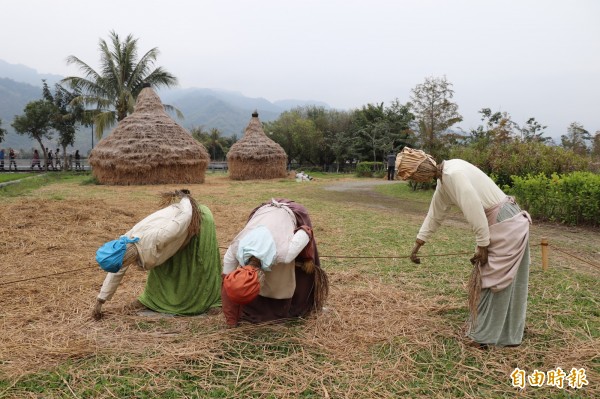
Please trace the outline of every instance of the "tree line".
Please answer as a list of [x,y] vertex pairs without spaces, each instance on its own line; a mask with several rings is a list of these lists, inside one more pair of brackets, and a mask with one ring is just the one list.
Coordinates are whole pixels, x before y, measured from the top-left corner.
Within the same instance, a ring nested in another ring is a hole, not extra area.
[[[515,172],[534,172],[546,165],[545,173],[577,170],[598,169],[600,161],[600,130],[592,136],[579,122],[570,123],[559,144],[544,135],[546,127],[531,116],[522,126],[512,120],[510,114],[485,108],[480,109],[481,125],[467,132],[452,127],[463,119],[458,110],[458,105],[452,100],[454,93],[451,82],[444,77],[429,77],[411,91],[410,101],[403,104],[396,99],[388,107],[381,103],[365,105],[358,109],[348,111],[328,110],[318,107],[301,107],[282,113],[278,119],[264,124],[266,133],[284,148],[291,162],[319,169],[335,163],[337,169],[361,161],[382,162],[389,152],[397,153],[405,146],[422,149],[439,160],[458,157],[471,161],[488,173],[500,175],[502,179],[508,180],[507,174]],[[509,161],[520,153],[519,166],[513,166]],[[528,159],[530,168],[524,166]],[[549,158],[542,162],[541,157]]]
[[[402,103],[397,99],[387,106],[383,103],[367,104],[358,109],[348,110],[332,110],[314,106],[299,107],[282,113],[275,121],[263,123],[265,133],[286,151],[290,165],[301,165],[307,169],[340,171],[364,161],[382,162],[388,153],[397,153],[405,146],[423,149],[438,159],[460,157],[476,164],[487,172],[504,176],[515,169],[505,168],[507,161],[516,154],[543,154],[547,157],[560,159],[561,164],[545,162],[556,171],[578,168],[596,169],[600,160],[600,130],[593,135],[577,122],[572,122],[558,144],[544,136],[546,127],[531,117],[522,126],[513,121],[508,113],[485,108],[480,109],[481,124],[467,133],[453,127],[463,119],[454,100],[453,84],[444,77],[427,77],[411,90],[409,102]],[[84,76],[66,77],[51,90],[44,81],[41,99],[27,104],[22,115],[16,116],[12,124],[17,133],[25,135],[38,142],[45,157],[44,140],[53,140],[54,132],[58,135],[57,142],[63,149],[63,157],[67,155],[66,147],[73,145],[77,128],[81,126],[95,127],[96,137],[100,139],[105,131],[133,112],[136,99],[146,83],[155,88],[176,86],[177,78],[163,68],[154,66],[160,51],[155,47],[138,58],[138,41],[130,34],[122,40],[115,31],[109,33],[109,41],[99,40],[100,66],[98,72],[82,60],[72,55],[67,58],[67,63],[77,65]],[[213,160],[224,160],[229,149],[238,137],[224,137],[218,129],[201,127],[191,128],[192,135],[205,145]],[[0,143],[6,133],[0,123]],[[178,113],[174,107],[165,104],[165,109]],[[527,170],[522,166],[517,166],[520,171]]]

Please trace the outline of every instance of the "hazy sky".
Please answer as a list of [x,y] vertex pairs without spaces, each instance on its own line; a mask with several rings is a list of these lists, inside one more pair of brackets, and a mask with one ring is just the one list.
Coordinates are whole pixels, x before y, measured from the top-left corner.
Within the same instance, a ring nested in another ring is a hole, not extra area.
[[516,123],[523,124],[530,116],[547,126],[546,135],[560,138],[571,122],[577,121],[592,133],[600,129],[600,1],[596,0],[295,0],[173,0],[169,1],[143,0],[3,0],[0,10],[0,60],[28,66],[43,74],[78,75],[79,71],[66,65],[66,56],[75,55],[94,67],[98,66],[98,42],[112,30],[124,37],[131,33],[139,39],[140,54],[156,46],[161,51],[157,62],[178,77],[181,87],[216,88],[237,91],[249,97],[262,97],[271,101],[285,99],[319,100],[339,109],[357,108],[368,103],[388,103],[397,98],[403,103],[409,100],[411,89],[431,76],[445,76],[454,85],[455,97],[465,121],[458,126],[468,130],[480,124],[478,110],[485,107],[510,113]]

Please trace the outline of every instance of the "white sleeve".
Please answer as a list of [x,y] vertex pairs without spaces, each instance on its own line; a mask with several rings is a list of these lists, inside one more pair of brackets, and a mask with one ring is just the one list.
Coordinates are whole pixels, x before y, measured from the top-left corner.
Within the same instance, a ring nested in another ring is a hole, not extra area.
[[310,239],[307,233],[303,229],[299,229],[294,235],[291,240],[289,246],[287,255],[284,259],[284,263],[288,263],[292,262],[305,247],[309,243]]
[[238,261],[236,258],[235,254],[237,251],[230,245],[227,250],[224,256],[223,265],[223,274],[229,274],[235,270],[238,266]]
[[145,218],[139,222],[130,230],[125,235],[130,238],[138,237],[139,241],[135,244],[138,250],[139,259],[144,269],[149,270],[160,265],[173,256],[182,246],[187,236],[187,231],[192,218],[192,206],[189,198],[182,198],[180,202],[175,204],[170,205],[155,212]]
[[488,246],[490,242],[490,237],[489,228],[484,208],[482,204],[476,188],[471,183],[471,181],[461,174],[449,175],[452,179],[448,187],[449,193],[453,198],[454,202],[461,210],[476,236],[476,242],[478,246]]
[[[429,239],[437,230],[446,217],[450,209],[450,205],[446,197],[439,187],[436,189],[432,198],[428,213],[418,233],[417,238],[427,243]],[[438,186],[440,183],[438,179]]]
[[125,273],[129,267],[129,265],[125,265],[116,273],[107,273],[99,294],[96,298],[105,302],[110,300],[112,298],[124,276]]
[[[426,242],[431,235],[437,230],[447,215],[452,204],[456,205],[462,212],[475,234],[477,245],[481,246],[485,246],[489,245],[489,229],[483,206],[476,190],[468,179],[462,173],[444,174],[442,186],[436,189],[429,210],[428,214],[417,236],[420,239]],[[441,183],[438,179],[438,185]]]

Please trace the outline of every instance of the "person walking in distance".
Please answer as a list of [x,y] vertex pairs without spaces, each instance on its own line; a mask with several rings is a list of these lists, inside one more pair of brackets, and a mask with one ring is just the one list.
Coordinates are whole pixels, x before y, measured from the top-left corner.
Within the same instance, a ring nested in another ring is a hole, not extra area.
[[394,173],[395,169],[396,155],[392,152],[394,151],[390,151],[386,158],[387,162],[387,180],[394,180]]
[[39,153],[37,149],[35,149],[33,155],[33,156],[31,167],[32,171],[36,165],[40,171],[41,170],[42,170],[40,162],[40,158]]
[[9,172],[14,164],[14,170],[17,171],[16,159],[16,155],[13,149],[11,147],[9,150]]
[[75,158],[75,170],[82,170],[81,165],[81,161],[80,163],[81,157],[79,151],[80,150],[76,150],[74,158]]

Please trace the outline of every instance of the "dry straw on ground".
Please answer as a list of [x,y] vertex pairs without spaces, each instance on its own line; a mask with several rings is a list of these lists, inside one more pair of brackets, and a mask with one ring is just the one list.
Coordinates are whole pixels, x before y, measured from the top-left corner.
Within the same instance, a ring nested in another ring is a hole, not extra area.
[[103,184],[125,185],[136,184],[180,184],[203,183],[210,158],[208,153],[202,144],[195,140],[188,131],[178,124],[166,113],[158,95],[149,86],[140,92],[136,102],[135,111],[120,122],[114,132],[100,141],[90,154],[89,161],[96,179]]
[[[438,397],[449,397],[447,392],[469,398],[477,398],[482,387],[498,396],[537,393],[533,387],[521,392],[510,386],[509,375],[515,367],[534,366],[546,370],[560,364],[587,366],[590,385],[581,392],[590,397],[600,395],[599,374],[590,366],[598,361],[598,343],[553,325],[557,338],[551,342],[535,339],[543,332],[529,328],[527,345],[518,348],[483,351],[468,347],[461,326],[448,321],[450,314],[465,310],[464,300],[426,294],[420,285],[401,275],[392,282],[372,272],[370,262],[345,260],[343,269],[331,268],[332,259],[322,260],[330,278],[330,295],[324,311],[303,322],[226,329],[222,313],[196,317],[154,318],[141,316],[127,306],[142,290],[146,274],[134,268],[128,271],[113,300],[104,305],[105,317],[97,323],[89,316],[105,274],[92,260],[99,244],[114,239],[157,208],[157,194],[182,187],[96,187],[83,194],[54,199],[35,197],[13,199],[3,206],[0,216],[0,304],[1,313],[0,376],[16,383],[31,374],[61,366],[70,374],[62,395],[69,398],[87,387],[96,387],[94,398],[114,398],[123,379],[144,375],[144,380],[134,380],[140,389],[157,397],[169,390],[184,397],[185,375],[192,378],[199,393],[219,389],[237,396],[295,398],[308,389],[325,398],[359,398],[432,397],[423,393],[428,383],[439,387]],[[187,186],[199,201],[209,206],[215,216],[219,244],[225,247],[244,223],[250,208],[232,201],[223,203],[230,196],[225,182]],[[317,225],[316,235],[324,235],[341,226],[328,225],[326,211],[314,212]],[[447,359],[448,369],[441,368],[439,358]],[[535,395],[560,392],[546,388]],[[50,278],[25,279],[67,272]]]
[[228,167],[230,178],[234,180],[269,179],[286,177],[287,155],[281,146],[266,136],[263,129],[257,113],[253,113],[250,122],[246,128],[244,136],[232,146],[227,155]]

